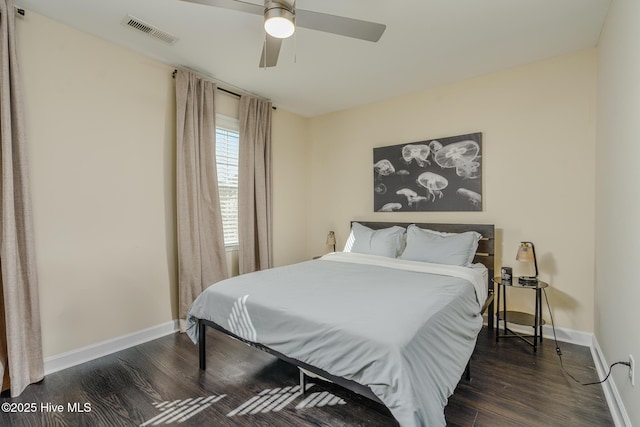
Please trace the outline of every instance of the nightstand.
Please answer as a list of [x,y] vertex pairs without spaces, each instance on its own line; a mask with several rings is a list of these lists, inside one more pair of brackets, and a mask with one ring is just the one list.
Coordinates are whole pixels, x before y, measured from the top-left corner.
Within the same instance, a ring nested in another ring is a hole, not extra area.
[[[542,281],[538,280],[534,283],[525,285],[518,282],[518,277],[514,277],[508,281],[502,280],[499,276],[491,280],[498,286],[497,299],[498,321],[496,327],[496,342],[501,338],[509,338],[516,337],[521,339],[533,347],[533,351],[536,352],[538,343],[542,343],[542,326],[545,322],[542,318],[542,289],[546,288],[550,285]],[[533,315],[526,313],[514,311],[507,311],[506,287],[535,291],[535,311]],[[508,328],[507,323],[508,321],[512,323],[533,327],[534,331],[533,335],[525,335],[515,332]],[[500,320],[503,320],[503,332],[500,331]]]

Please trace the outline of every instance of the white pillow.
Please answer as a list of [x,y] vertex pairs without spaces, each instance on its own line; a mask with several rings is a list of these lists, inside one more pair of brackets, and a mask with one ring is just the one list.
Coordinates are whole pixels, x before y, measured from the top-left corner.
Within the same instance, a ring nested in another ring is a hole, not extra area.
[[352,225],[351,233],[345,245],[344,252],[351,252],[390,257],[395,258],[402,251],[403,237],[405,230],[403,227],[395,226],[383,229],[374,230],[359,223],[355,222]]
[[405,249],[400,257],[401,259],[443,264],[463,266],[471,266],[478,246],[478,241],[482,237],[479,233],[472,231],[457,234],[455,233],[443,233],[432,230],[422,229],[412,223],[407,229],[407,241]]

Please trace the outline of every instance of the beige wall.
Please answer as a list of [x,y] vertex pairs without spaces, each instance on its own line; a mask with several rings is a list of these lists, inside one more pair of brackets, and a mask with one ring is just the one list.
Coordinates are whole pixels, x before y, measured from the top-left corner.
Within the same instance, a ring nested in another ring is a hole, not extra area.
[[44,354],[49,356],[167,322],[176,317],[176,263],[173,185],[174,122],[171,68],[29,12],[24,20],[18,20],[18,37],[23,80],[32,183],[37,262],[40,287]]
[[[340,248],[347,237],[349,221],[353,219],[429,222],[455,222],[494,223],[498,231],[498,262],[519,269],[514,258],[519,240],[531,240],[536,244],[541,278],[552,283],[549,293],[557,326],[588,332],[593,331],[594,171],[596,65],[596,50],[587,50],[567,56],[496,73],[446,86],[311,119],[310,132],[310,185],[306,196],[310,207],[308,256],[326,252],[324,239],[328,230],[336,230]],[[373,213],[373,148],[472,132],[483,132],[483,213]],[[532,311],[533,297],[525,291],[515,291],[510,300],[511,308]]]
[[637,307],[640,300],[640,283],[638,279],[638,254],[640,250],[640,194],[639,190],[640,172],[636,161],[640,156],[640,144],[638,140],[640,133],[640,88],[638,77],[640,73],[640,1],[615,0],[610,9],[599,46],[598,75],[598,100],[596,166],[596,245],[595,334],[606,359],[609,363],[628,360],[628,355],[632,354],[636,360],[635,389],[627,379],[628,370],[623,367],[614,370],[613,377],[629,417],[631,425],[640,425],[640,377],[638,369],[640,358],[640,337],[637,326],[640,322],[640,314]]
[[[25,95],[25,110],[32,182],[37,264],[40,285],[44,354],[48,357],[171,321],[177,317],[177,288],[175,228],[175,126],[173,68],[55,22],[29,11],[26,18],[18,20],[18,43]],[[304,140],[306,119],[280,110],[274,114],[274,163],[278,168],[274,178],[276,205],[273,225],[284,238],[275,242],[275,263],[294,262],[304,258],[306,209],[297,202],[306,185],[297,178],[305,172]],[[222,114],[237,115],[237,101],[221,95],[217,102]]]
[[309,186],[308,179],[308,166],[310,162],[308,154],[308,119],[284,110],[279,109],[274,112],[272,129],[273,149],[273,203],[274,265],[278,266],[290,264],[306,260],[306,248],[308,221],[308,207],[306,200]]

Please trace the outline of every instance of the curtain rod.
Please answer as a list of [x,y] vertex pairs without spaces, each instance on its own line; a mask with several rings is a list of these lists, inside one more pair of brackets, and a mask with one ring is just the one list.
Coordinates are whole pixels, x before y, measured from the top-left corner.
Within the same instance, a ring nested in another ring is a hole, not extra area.
[[[237,97],[240,98],[241,96],[241,95],[235,92],[225,89],[221,87],[216,86],[216,89]],[[172,73],[172,78],[174,78],[174,80],[177,73],[177,70],[174,70]]]
[[[241,94],[239,94],[230,90],[217,86],[216,85],[216,89],[236,97],[240,98],[241,96]],[[172,78],[176,79],[175,78],[176,74],[178,70],[174,70],[172,73]],[[272,106],[273,111],[278,109],[274,106]]]

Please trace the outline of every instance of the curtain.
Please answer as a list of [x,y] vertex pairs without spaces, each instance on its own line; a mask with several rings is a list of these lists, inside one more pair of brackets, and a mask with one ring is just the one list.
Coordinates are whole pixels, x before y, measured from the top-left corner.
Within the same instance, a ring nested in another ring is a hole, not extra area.
[[214,94],[216,90],[216,85],[189,72],[179,70],[176,72],[177,156],[176,180],[177,184],[177,209],[179,308],[180,330],[184,331],[186,316],[193,300],[208,286],[227,277],[227,270],[222,221],[218,192],[217,174],[215,150],[216,142],[215,109]]
[[0,246],[1,291],[0,308],[0,376],[3,390],[10,388],[12,397],[19,396],[29,384],[40,381],[44,376],[38,286],[36,272],[33,226],[24,125],[21,87],[18,68],[15,35],[15,13],[13,0],[0,0],[0,151],[1,155]]
[[238,192],[239,273],[242,274],[272,267],[272,206],[271,133],[272,111],[272,103],[254,97],[243,95],[240,100],[240,106],[239,117],[240,123]]

